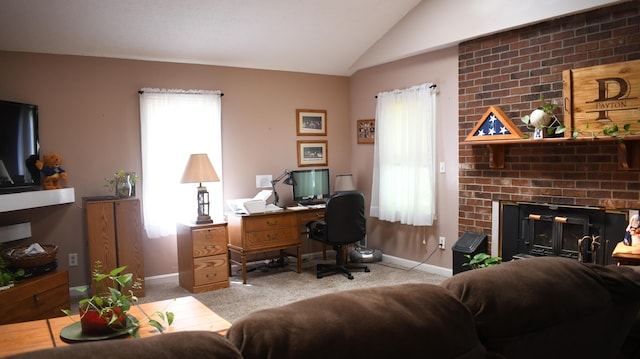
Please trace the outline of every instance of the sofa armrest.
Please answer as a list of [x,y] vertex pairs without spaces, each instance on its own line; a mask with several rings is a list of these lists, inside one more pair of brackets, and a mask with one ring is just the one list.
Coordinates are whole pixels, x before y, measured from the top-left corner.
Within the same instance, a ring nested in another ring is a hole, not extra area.
[[640,308],[640,274],[626,267],[586,265],[570,259],[558,257],[538,257],[509,262],[496,266],[460,273],[444,281],[441,285],[453,293],[473,314],[476,320],[478,335],[487,349],[514,358],[576,357],[612,358],[618,355]]

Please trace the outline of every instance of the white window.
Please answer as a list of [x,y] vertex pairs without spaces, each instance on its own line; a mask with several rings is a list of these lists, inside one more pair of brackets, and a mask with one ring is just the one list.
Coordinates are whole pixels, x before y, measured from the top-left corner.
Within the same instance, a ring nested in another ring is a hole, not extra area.
[[435,110],[435,87],[431,84],[425,84],[407,89],[381,93],[377,97],[376,120],[376,136],[374,148],[374,161],[370,215],[387,221],[419,226],[432,225],[436,214],[435,173]]
[[144,225],[148,238],[156,238],[176,233],[176,221],[194,221],[197,217],[197,184],[181,184],[180,181],[190,155],[196,153],[207,153],[221,182],[203,183],[208,189],[210,201],[210,214],[212,218],[221,218],[223,209],[222,191],[221,120],[221,91],[193,91],[142,89],[140,93],[140,105],[142,160],[142,191]]

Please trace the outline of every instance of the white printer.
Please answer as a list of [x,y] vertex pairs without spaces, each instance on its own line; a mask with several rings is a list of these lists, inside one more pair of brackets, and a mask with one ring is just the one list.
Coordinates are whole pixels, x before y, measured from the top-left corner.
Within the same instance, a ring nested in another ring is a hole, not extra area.
[[267,206],[266,201],[272,194],[273,190],[262,190],[252,198],[236,199],[226,201],[228,206],[234,213],[244,214],[248,214],[270,212],[279,210],[283,209],[271,204]]

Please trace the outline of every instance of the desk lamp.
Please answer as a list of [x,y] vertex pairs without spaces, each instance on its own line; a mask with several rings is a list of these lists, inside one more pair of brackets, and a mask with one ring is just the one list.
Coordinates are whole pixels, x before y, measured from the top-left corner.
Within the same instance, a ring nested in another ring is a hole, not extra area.
[[353,191],[357,190],[354,183],[352,174],[338,174],[340,175],[336,175],[336,180],[334,190],[335,193]]
[[277,206],[278,200],[279,202],[279,197],[275,188],[276,184],[280,181],[286,176],[288,176],[287,177],[284,182],[285,184],[290,185],[295,185],[295,181],[291,175],[291,171],[285,169],[283,173],[275,179],[271,181],[274,196],[274,200],[273,204]]
[[198,209],[198,217],[195,224],[213,223],[213,222],[209,214],[209,194],[205,186],[202,185],[202,182],[218,182],[219,178],[210,161],[207,154],[191,154],[182,178],[181,183],[199,183],[197,195]]

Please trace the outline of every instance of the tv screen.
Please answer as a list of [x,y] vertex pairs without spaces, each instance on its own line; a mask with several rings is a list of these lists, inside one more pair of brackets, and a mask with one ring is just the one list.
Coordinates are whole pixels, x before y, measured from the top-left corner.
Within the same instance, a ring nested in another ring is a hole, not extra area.
[[38,109],[37,105],[5,101],[0,101],[0,192],[12,192],[38,189],[40,182],[40,173],[34,164],[39,158],[38,122]]
[[294,180],[293,189],[293,194],[294,200],[303,204],[306,203],[310,203],[319,202],[327,199],[330,194],[329,169],[313,169],[311,170],[300,170],[292,171],[291,176]]

